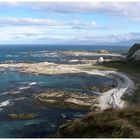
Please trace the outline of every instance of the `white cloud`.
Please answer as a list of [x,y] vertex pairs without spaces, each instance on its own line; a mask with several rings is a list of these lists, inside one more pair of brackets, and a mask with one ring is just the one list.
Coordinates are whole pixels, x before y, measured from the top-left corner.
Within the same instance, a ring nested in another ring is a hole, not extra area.
[[85,30],[100,29],[100,28],[103,29],[103,27],[96,26],[96,22],[94,21],[80,21],[76,20],[75,22],[75,20],[70,22],[59,22],[55,20],[36,18],[27,17],[23,18],[7,17],[0,17],[0,25],[3,26],[35,26],[39,28],[42,26],[48,26],[48,28],[59,29],[81,29]]
[[69,13],[80,13],[93,12],[97,12],[97,11],[114,16],[117,16],[126,17],[130,19],[137,20],[139,21],[140,19],[140,2],[89,2],[66,2],[49,2],[47,3],[24,3],[23,5],[27,6],[27,7],[32,9],[35,10],[44,12],[48,11],[55,12],[59,12],[64,14]]
[[5,41],[6,44],[8,42],[6,41],[11,41],[15,40],[25,43],[29,40],[32,40],[32,42],[36,42],[37,40],[46,41],[46,38],[50,39],[51,38],[52,38],[51,41],[54,37],[56,41],[57,40],[63,40],[68,39],[73,37],[73,33],[65,32],[60,32],[52,28],[52,29],[44,27],[45,26],[37,26],[39,27],[35,26],[4,26],[0,28],[0,36],[1,42]]
[[[22,18],[12,17],[0,17],[0,36],[1,40],[17,40],[24,41],[29,40],[33,41],[40,40],[44,40],[56,41],[72,42],[87,43],[91,44],[108,42],[109,43],[124,42],[139,41],[140,37],[140,33],[130,33],[135,31],[139,32],[139,30],[133,28],[129,28],[131,25],[120,25],[124,27],[117,27],[117,24],[109,25],[103,25],[103,23],[98,24],[95,20],[93,15],[93,21],[84,20],[83,18],[78,18],[78,20],[69,19],[66,21],[60,20],[58,21],[54,19],[40,18],[26,17]],[[76,13],[80,13],[99,12],[102,14],[106,14],[117,17],[117,16],[126,17],[130,19],[140,21],[140,3],[133,2],[119,3],[114,2],[98,3],[86,3],[88,2],[82,3],[56,3],[51,3],[17,3],[10,5],[13,6],[20,7],[21,5],[31,9],[36,10],[40,12],[59,12],[63,14]],[[93,30],[98,30],[97,32]],[[109,30],[111,31],[104,31]]]
[[55,30],[47,29],[47,28],[43,26],[43,27],[36,28],[36,26],[14,26],[12,27],[6,27],[0,28],[0,34],[1,42],[4,42],[5,40],[5,43],[13,41],[17,41],[24,44],[30,41],[33,43],[39,42],[40,43],[48,43],[48,42],[53,44],[62,43],[71,43],[76,44],[74,43],[83,44],[95,44],[114,43],[127,43],[125,44],[132,42],[140,42],[140,34],[139,32],[133,33],[129,33],[115,34],[111,33],[109,34],[105,33],[101,35],[102,34],[96,34],[96,32],[90,34],[87,32],[86,31],[82,34],[81,32],[77,32],[73,33],[68,32],[62,33],[64,32],[56,32]]
[[25,25],[23,26],[27,25],[30,26],[28,25],[33,25],[48,26],[55,26],[60,24],[55,20],[46,19],[32,18],[31,17],[21,18],[7,17],[0,17],[0,25],[8,25],[12,26],[15,25],[16,26],[21,25]]
[[132,43],[139,42],[140,42],[140,33],[127,33],[123,34],[112,34],[96,35],[88,35],[78,36],[74,38],[71,39],[71,42],[73,39],[73,43],[79,43],[77,42],[81,43],[90,44],[95,44],[110,43],[129,43],[134,42]]
[[75,20],[76,21],[69,22],[65,24],[67,27],[74,29],[83,29],[87,30],[90,29],[90,30],[98,28],[97,27],[97,25],[95,21],[88,21],[90,22],[85,21],[81,21]]

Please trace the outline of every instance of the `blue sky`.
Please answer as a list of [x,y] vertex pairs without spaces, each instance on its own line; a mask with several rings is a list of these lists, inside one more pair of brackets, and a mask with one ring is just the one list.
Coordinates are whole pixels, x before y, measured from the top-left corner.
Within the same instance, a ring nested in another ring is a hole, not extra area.
[[85,3],[79,2],[75,3],[73,2],[69,3],[63,2],[51,2],[53,3],[45,2],[35,3],[31,2],[25,3],[18,3],[14,2],[8,3],[4,3],[0,2],[0,44],[132,44],[136,42],[140,42],[140,2],[101,2],[97,3],[97,2],[92,3],[86,2]]

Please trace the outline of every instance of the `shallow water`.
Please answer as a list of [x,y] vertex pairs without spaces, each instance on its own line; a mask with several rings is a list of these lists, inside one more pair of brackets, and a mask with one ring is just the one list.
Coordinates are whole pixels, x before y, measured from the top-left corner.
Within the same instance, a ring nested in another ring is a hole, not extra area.
[[[35,97],[38,94],[46,91],[50,89],[54,89],[76,90],[80,90],[85,92],[86,87],[91,86],[96,86],[98,87],[117,84],[113,79],[101,76],[95,75],[89,75],[81,73],[82,74],[71,74],[53,75],[49,76],[45,75],[36,75],[38,76],[18,72],[16,69],[0,69],[0,137],[10,137],[8,138],[17,137],[48,137],[52,135],[58,131],[58,126],[63,123],[67,121],[72,119],[77,118],[85,114],[89,111],[88,109],[72,108],[65,108],[61,107],[44,105],[38,103]],[[10,51],[5,49],[1,49],[0,54],[0,63],[5,63],[5,61],[25,62],[38,62],[47,61],[61,63],[65,63],[64,60],[67,59],[76,59],[72,57],[62,57],[62,58],[58,56],[57,52],[48,52],[44,54],[44,50],[31,49],[31,50],[26,48],[21,51],[17,50]],[[35,119],[27,120],[12,120],[7,117],[8,114],[12,114],[15,113],[19,114],[22,113],[28,114],[32,113],[36,115]],[[93,94],[95,97],[94,93]]]

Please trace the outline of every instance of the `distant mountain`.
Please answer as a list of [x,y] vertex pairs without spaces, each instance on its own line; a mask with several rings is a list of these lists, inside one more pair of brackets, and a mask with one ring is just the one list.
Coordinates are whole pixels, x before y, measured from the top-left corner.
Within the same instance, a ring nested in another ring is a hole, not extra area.
[[140,61],[140,43],[137,43],[133,45],[128,52],[127,59],[127,60],[131,60]]

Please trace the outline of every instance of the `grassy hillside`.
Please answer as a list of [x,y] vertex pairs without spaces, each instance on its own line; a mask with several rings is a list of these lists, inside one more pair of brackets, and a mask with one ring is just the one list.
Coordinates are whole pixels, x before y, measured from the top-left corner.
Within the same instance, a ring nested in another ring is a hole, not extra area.
[[132,107],[133,108],[128,108],[121,110],[115,110],[109,109],[103,112],[90,113],[90,114],[85,117],[81,119],[74,120],[73,122],[70,122],[60,127],[60,137],[72,137],[79,138],[83,137],[104,138],[136,138],[140,137],[140,108]]

